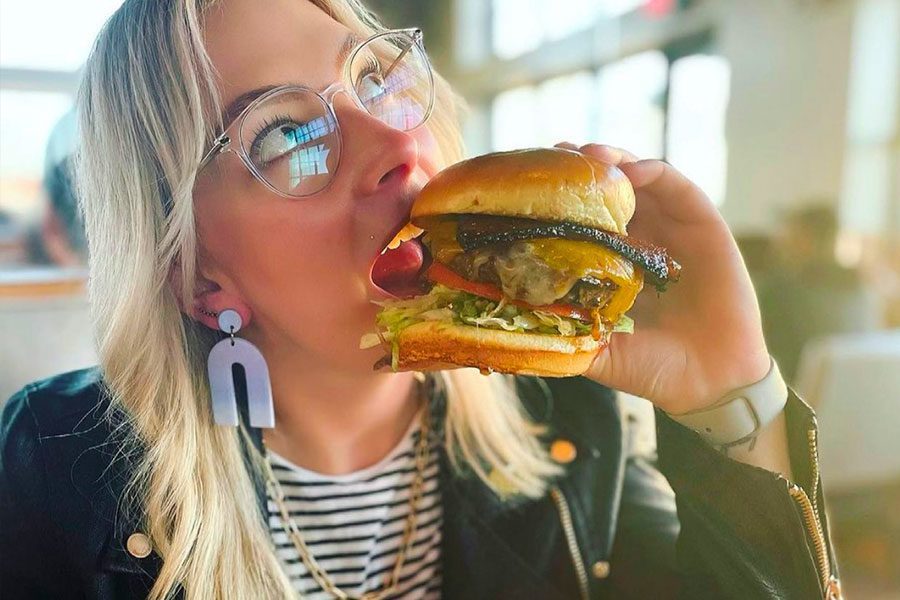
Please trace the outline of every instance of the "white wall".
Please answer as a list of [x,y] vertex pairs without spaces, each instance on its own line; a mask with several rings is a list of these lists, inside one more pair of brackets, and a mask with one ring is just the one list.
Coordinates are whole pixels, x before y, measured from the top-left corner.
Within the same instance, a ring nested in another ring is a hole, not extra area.
[[769,229],[775,224],[782,209],[814,196],[837,197],[840,192],[844,162],[848,79],[852,30],[855,1],[839,0],[802,2],[793,0],[722,0],[721,24],[717,36],[719,50],[730,61],[732,77],[731,95],[726,124],[728,143],[728,171],[723,214],[736,231]]

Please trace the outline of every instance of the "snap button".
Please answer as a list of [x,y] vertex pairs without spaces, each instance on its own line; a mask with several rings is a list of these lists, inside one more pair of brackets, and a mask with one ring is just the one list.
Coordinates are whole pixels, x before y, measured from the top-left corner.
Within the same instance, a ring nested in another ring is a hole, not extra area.
[[152,546],[149,537],[143,533],[137,532],[129,536],[126,542],[126,548],[131,555],[137,558],[144,558],[150,554],[152,550]]
[[610,573],[610,566],[609,562],[605,561],[596,561],[592,566],[592,572],[593,576],[597,579],[604,579],[608,577]]
[[577,457],[577,450],[575,446],[571,441],[564,439],[557,439],[551,444],[550,451],[551,458],[556,462],[562,464],[566,464],[571,462]]

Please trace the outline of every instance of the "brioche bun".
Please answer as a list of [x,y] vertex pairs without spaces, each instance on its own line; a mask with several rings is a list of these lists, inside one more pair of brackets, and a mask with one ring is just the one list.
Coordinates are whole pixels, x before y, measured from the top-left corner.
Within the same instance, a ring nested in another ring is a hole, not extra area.
[[566,336],[510,332],[502,330],[440,322],[421,322],[402,329],[396,341],[399,349],[397,371],[426,371],[465,367],[472,367],[487,371],[554,377],[565,377],[583,374],[589,367],[599,351],[607,345],[606,339],[596,341],[590,336]]
[[486,154],[452,165],[438,174],[422,189],[411,210],[412,224],[422,225],[422,218],[455,214],[484,214],[527,218],[555,222],[564,221],[626,235],[626,225],[633,215],[635,207],[634,191],[628,179],[620,169],[579,152],[557,148],[538,148]]

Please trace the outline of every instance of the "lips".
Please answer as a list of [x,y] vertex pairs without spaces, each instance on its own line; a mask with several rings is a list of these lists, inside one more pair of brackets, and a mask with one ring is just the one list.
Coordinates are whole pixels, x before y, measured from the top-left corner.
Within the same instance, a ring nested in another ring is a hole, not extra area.
[[423,284],[419,276],[425,263],[425,254],[419,238],[401,242],[395,249],[386,249],[375,261],[371,270],[371,280],[379,288],[391,296],[402,298],[412,297],[424,293]]

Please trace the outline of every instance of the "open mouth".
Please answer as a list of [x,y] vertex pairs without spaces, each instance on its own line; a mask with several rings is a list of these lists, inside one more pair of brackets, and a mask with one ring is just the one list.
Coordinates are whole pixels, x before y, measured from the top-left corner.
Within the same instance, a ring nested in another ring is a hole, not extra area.
[[426,293],[425,285],[420,275],[430,258],[420,240],[423,231],[411,225],[405,225],[389,242],[374,261],[370,270],[370,281],[383,298],[407,298]]

